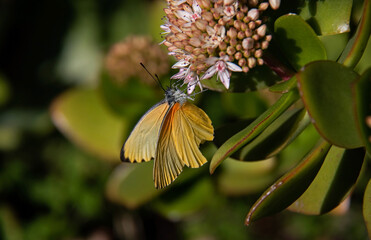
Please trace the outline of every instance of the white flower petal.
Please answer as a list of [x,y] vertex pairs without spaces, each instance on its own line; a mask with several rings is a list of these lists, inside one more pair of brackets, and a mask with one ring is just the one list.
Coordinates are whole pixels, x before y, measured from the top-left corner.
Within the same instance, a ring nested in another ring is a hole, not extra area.
[[220,35],[223,40],[225,37],[226,30],[224,26],[222,26],[220,30]]
[[228,69],[235,72],[242,72],[242,68],[236,64],[235,64],[231,62],[226,62],[227,66]]
[[160,28],[165,31],[167,32],[170,31],[170,27],[169,29],[170,25],[171,24],[165,23],[167,24],[160,25]]
[[187,1],[185,0],[172,0],[168,2],[171,4],[169,5],[173,5],[176,6],[181,4]]
[[213,28],[208,25],[206,26],[206,30],[209,36],[212,36],[216,34],[216,31],[213,29],[215,28]]
[[193,10],[195,14],[201,14],[202,10],[197,1],[198,0],[194,0],[192,6]]
[[194,83],[188,83],[187,88],[187,93],[190,94],[194,91],[196,84]]
[[190,64],[189,61],[185,60],[181,60],[179,61],[172,66],[173,69],[179,68],[183,68],[188,66]]
[[200,80],[199,82],[198,80],[197,84],[199,85],[201,92],[203,89],[203,88]]
[[175,12],[175,14],[177,17],[182,19],[187,22],[191,22],[192,16],[192,14],[186,11],[182,10],[179,10]]
[[215,74],[216,70],[216,66],[214,64],[213,66],[209,68],[201,78],[201,80],[210,78]]
[[172,76],[171,79],[181,79],[185,78],[188,72],[188,69],[180,69],[178,73]]
[[226,69],[225,71],[219,72],[218,75],[220,79],[220,80],[226,88],[227,89],[229,89],[230,82],[230,78],[229,73]]

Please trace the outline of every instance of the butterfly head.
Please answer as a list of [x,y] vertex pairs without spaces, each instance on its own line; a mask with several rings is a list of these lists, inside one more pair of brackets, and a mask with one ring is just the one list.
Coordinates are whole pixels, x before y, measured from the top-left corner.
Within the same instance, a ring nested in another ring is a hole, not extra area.
[[189,99],[193,100],[192,99],[190,96],[185,93],[180,89],[176,87],[169,87],[165,92],[165,99],[168,104],[170,104],[176,102],[181,103],[179,104],[183,104]]

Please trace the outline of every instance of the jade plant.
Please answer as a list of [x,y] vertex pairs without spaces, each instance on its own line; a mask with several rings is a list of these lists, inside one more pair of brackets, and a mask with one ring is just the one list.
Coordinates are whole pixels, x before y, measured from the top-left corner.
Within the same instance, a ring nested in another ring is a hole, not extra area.
[[[369,41],[371,28],[371,1],[332,0],[316,1],[250,1],[168,0],[161,28],[164,48],[160,51],[158,44],[129,40],[111,49],[100,75],[100,83],[95,89],[85,90],[78,89],[70,90],[55,101],[51,109],[54,122],[68,137],[86,150],[110,160],[117,166],[107,182],[107,195],[109,199],[130,209],[135,209],[147,205],[166,216],[180,218],[196,212],[209,203],[215,194],[240,197],[253,194],[261,194],[246,212],[245,224],[250,225],[260,219],[285,210],[311,215],[325,214],[351,201],[351,196],[357,184],[364,187],[363,214],[366,226],[371,238],[371,192],[370,171],[366,165],[371,155],[371,53]],[[134,70],[141,62],[160,77],[163,85],[169,85],[170,78],[183,82],[188,88],[188,93],[203,91],[195,96],[195,104],[199,106],[209,115],[215,128],[215,141],[203,145],[201,149],[209,161],[208,168],[187,169],[169,187],[159,190],[155,189],[152,180],[152,162],[135,164],[119,163],[120,149],[135,123],[148,108],[161,98],[161,88],[141,73],[136,75]],[[176,192],[178,196],[167,202],[160,196]],[[170,70],[170,61],[176,71]],[[81,114],[76,118],[76,111]]]

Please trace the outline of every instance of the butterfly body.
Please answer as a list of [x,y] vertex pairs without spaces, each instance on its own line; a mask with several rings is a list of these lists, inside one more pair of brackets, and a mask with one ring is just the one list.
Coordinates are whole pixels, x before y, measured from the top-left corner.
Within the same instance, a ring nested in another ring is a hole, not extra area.
[[207,161],[198,148],[201,143],[213,140],[213,136],[214,130],[212,126],[211,121],[204,111],[187,101],[190,97],[178,88],[168,88],[165,92],[165,99],[155,105],[149,110],[145,114],[138,122],[129,136],[122,148],[120,156],[122,161],[139,162],[154,160],[153,176],[156,188],[163,188],[170,184],[180,173],[184,166],[195,168],[202,166]]

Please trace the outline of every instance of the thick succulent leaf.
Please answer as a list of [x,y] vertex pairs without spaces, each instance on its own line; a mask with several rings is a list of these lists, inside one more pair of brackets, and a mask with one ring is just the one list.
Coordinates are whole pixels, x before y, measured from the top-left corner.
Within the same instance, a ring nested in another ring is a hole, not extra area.
[[55,99],[51,106],[51,113],[52,119],[57,128],[69,138],[73,142],[93,154],[95,154],[105,159],[116,161],[119,162],[119,155],[123,142],[123,134],[126,129],[126,124],[124,120],[119,118],[109,111],[98,92],[95,90],[73,89],[64,93]]
[[263,131],[267,127],[289,107],[298,99],[298,94],[296,90],[292,90],[281,97],[278,101],[262,114],[251,124],[241,131],[236,134],[225,142],[216,152],[213,157],[210,163],[210,172],[213,173],[218,165],[225,159],[230,156],[253,139]]
[[154,183],[152,177],[153,165],[153,161],[135,164],[127,163],[123,163],[118,166],[113,172],[108,180],[106,188],[106,193],[109,199],[117,203],[124,205],[125,207],[133,209],[138,207],[151,200],[159,194],[163,192],[163,189],[159,190],[154,187]]
[[255,203],[250,210],[246,218],[245,224],[248,225],[252,222],[257,220],[263,217],[277,213],[283,210],[292,204],[307,188],[313,180],[318,172],[323,162],[330,147],[329,143],[322,141],[311,153],[306,156],[301,163],[274,183],[271,187],[267,189]]
[[364,194],[363,205],[363,215],[368,232],[369,238],[371,238],[371,178],[368,183]]
[[360,60],[367,45],[371,32],[371,0],[365,0],[364,2],[362,15],[360,23],[358,25],[357,30],[353,37],[351,38],[339,59],[339,62],[350,68],[354,68]]
[[218,80],[216,76],[210,79],[206,79],[201,81],[202,85],[207,88],[211,90],[222,92],[245,92],[254,91],[266,88],[273,85],[281,80],[278,75],[265,65],[257,66],[251,69],[248,73],[232,72],[231,76],[230,85],[229,89],[226,89],[224,85]]
[[303,2],[305,5],[301,8],[300,15],[305,21],[307,21],[316,32],[319,35],[331,35],[350,31],[349,25],[350,17],[352,6],[353,0],[337,0],[315,1],[308,0]]
[[330,60],[336,61],[342,53],[342,52],[347,44],[349,39],[349,33],[347,32],[345,33],[330,35],[318,36],[321,41],[323,44],[326,50],[327,55],[327,59]]
[[271,124],[259,135],[253,140],[243,148],[240,151],[240,155],[239,159],[245,161],[260,160],[267,159],[276,155],[296,137],[310,122],[309,117],[303,119],[306,113],[305,109],[293,109],[295,110],[290,110],[284,113]]
[[371,38],[369,38],[368,42],[361,58],[357,64],[354,70],[360,74],[364,73],[370,66],[371,60]]
[[338,63],[330,61],[316,61],[305,66],[297,75],[300,93],[303,101],[312,119],[313,123],[321,135],[331,143],[338,146],[346,148],[357,148],[363,145],[357,129],[352,97],[351,84],[358,76],[358,74]]
[[215,130],[213,143],[218,147],[222,146],[227,140],[239,132],[243,130],[247,126],[253,122],[253,119],[245,119],[235,122],[233,122],[223,125]]
[[367,151],[371,157],[371,67],[355,82],[354,87],[355,100],[356,104],[357,118],[359,126],[360,134],[362,138],[363,142],[366,147]]
[[323,214],[329,212],[341,203],[352,192],[361,170],[364,160],[365,153],[364,148],[350,149],[346,149],[332,146],[328,153],[324,162],[320,170],[315,178],[308,188],[289,208],[289,210],[306,214],[315,215]]
[[269,88],[270,91],[273,92],[285,93],[294,88],[297,86],[297,82],[296,75],[295,75],[288,80],[283,82],[281,82],[276,84]]
[[214,190],[213,185],[210,178],[204,178],[193,183],[183,187],[179,186],[179,188],[172,190],[178,192],[168,192],[160,197],[153,205],[155,209],[163,215],[170,219],[177,220],[181,219],[201,210],[201,209],[209,204],[212,199],[214,194]]
[[253,162],[243,162],[230,159],[225,160],[220,174],[217,179],[217,186],[219,191],[227,195],[236,196],[256,193],[266,188],[273,182],[275,178],[275,174],[272,174],[276,164],[275,160],[272,158],[263,161]]
[[282,53],[286,56],[286,58],[295,69],[298,70],[303,66],[308,63],[316,60],[327,59],[326,50],[321,42],[313,30],[301,17],[297,15],[289,14],[290,15],[285,15],[277,19],[274,25],[275,36],[278,40],[281,48]]
[[289,171],[301,161],[316,145],[321,138],[314,126],[310,123],[293,141],[278,154],[277,159],[278,164],[276,168],[276,172],[280,175],[282,175]]

